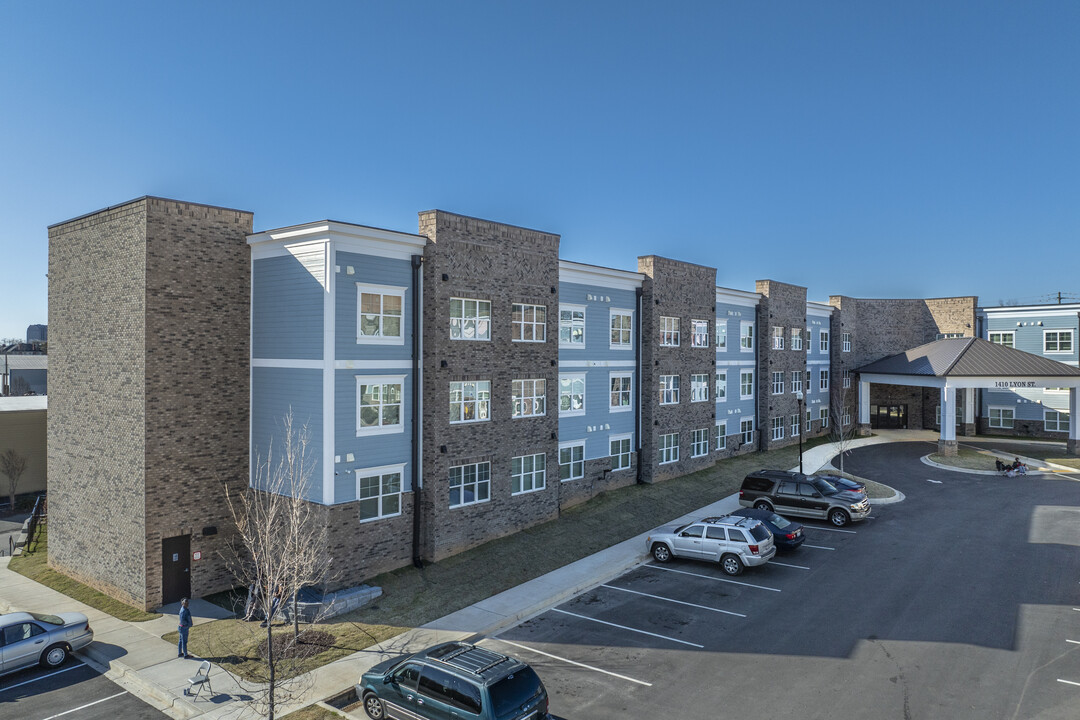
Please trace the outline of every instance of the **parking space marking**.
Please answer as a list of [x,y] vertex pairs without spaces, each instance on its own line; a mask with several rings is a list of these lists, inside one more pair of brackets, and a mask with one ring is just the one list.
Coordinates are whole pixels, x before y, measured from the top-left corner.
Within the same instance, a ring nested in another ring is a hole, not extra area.
[[600,587],[612,589],[669,602],[712,611],[716,612],[746,618],[745,614],[733,612],[669,598],[605,584]]
[[801,547],[809,548],[827,550],[832,551],[836,549],[832,547],[820,546],[805,544]]
[[803,526],[807,529],[819,530],[842,533],[849,534],[857,534],[857,531],[845,530],[840,529],[836,528],[831,528],[815,526]]
[[13,689],[18,687],[36,682],[56,675],[65,672],[76,669],[80,667],[86,667],[84,663],[78,663],[67,668],[45,675],[10,686],[0,688],[0,692]]
[[773,565],[792,568],[799,569],[808,570],[812,569],[810,567],[779,562],[773,560],[768,563],[770,566]]
[[602,624],[621,629],[667,640],[678,643],[703,649],[705,647],[699,644],[634,628],[628,627],[567,611],[557,608],[553,608],[552,611],[579,618],[585,620]]
[[127,694],[127,690],[114,695],[77,707],[49,717],[44,720],[52,720],[87,708]]
[[499,642],[505,643],[518,648],[526,650],[566,663],[588,669],[648,687],[652,687],[651,683],[633,678],[592,666],[566,658],[558,656],[524,645],[500,638],[494,638]]
[[1080,644],[1080,641],[1068,639],[1066,639],[1066,642],[1069,643],[1076,644]]
[[1076,686],[1080,686],[1080,682],[1076,682],[1062,679],[1057,679],[1058,682],[1072,685]]
[[646,564],[642,567],[688,575],[716,581],[725,582],[738,585],[760,589],[777,592],[781,592],[781,589],[758,585],[707,575],[650,564]]

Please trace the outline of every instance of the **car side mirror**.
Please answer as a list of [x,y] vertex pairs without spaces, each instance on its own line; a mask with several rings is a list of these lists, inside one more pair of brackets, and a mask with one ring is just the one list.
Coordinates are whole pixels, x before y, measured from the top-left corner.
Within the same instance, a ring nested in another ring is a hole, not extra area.
[[812,497],[819,498],[823,497],[821,493],[815,490]]

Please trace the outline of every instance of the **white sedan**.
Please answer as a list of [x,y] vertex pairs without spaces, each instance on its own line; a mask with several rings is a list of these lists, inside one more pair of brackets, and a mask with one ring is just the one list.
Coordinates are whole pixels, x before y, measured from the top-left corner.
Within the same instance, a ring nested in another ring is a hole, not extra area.
[[93,639],[93,633],[87,617],[80,613],[62,613],[57,615],[21,612],[0,615],[0,674],[4,674],[37,664],[47,667],[57,667],[64,663],[70,653],[88,645]]

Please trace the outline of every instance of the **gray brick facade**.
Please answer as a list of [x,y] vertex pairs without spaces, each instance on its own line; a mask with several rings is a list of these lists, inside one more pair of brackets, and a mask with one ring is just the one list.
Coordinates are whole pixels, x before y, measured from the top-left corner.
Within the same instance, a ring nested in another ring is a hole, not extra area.
[[[791,331],[793,327],[802,334],[805,343],[806,313],[806,288],[771,280],[758,280],[755,289],[763,297],[757,308],[757,325],[759,332],[757,385],[759,442],[762,450],[770,450],[797,443],[800,437],[791,435],[791,416],[802,413],[800,425],[805,424],[805,406],[800,410],[796,395],[791,390],[790,384],[793,370],[803,372],[804,383],[808,382],[805,344],[802,350],[793,350],[791,346]],[[784,438],[773,441],[771,429],[773,418],[781,418],[784,429]],[[772,394],[772,375],[777,372],[782,373],[784,388],[782,394]],[[775,328],[780,328],[783,348],[774,348],[773,332]],[[803,430],[809,434],[810,427]]]

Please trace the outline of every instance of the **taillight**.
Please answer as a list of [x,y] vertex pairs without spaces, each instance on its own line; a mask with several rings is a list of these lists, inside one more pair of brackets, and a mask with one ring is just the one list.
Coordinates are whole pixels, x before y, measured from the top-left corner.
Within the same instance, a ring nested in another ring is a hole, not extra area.
[[757,545],[749,545],[749,550],[750,550],[752,554],[758,554],[759,552],[759,546]]
[[790,533],[785,536],[788,540],[792,540],[796,538],[797,537],[796,533]]
[[741,489],[740,488],[739,495],[740,498],[744,496],[744,491]]

